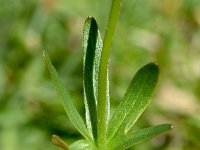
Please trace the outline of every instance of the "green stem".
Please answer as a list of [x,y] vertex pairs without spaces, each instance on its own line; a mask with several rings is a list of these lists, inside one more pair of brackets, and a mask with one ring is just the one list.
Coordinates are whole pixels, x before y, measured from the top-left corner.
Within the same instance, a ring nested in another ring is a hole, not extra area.
[[101,56],[99,72],[98,94],[98,106],[97,110],[98,122],[98,145],[99,149],[104,149],[106,146],[106,124],[107,120],[106,99],[106,95],[107,77],[108,63],[110,55],[110,51],[113,37],[120,10],[121,6],[121,0],[113,0],[108,21],[107,27],[103,43],[103,47]]

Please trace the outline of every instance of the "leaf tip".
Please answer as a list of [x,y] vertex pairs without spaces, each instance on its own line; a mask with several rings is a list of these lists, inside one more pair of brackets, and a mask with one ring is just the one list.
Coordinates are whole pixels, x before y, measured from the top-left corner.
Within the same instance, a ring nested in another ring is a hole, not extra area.
[[43,50],[43,57],[46,62],[48,57],[48,56],[45,50]]
[[64,150],[68,150],[68,145],[57,135],[52,135],[52,143],[57,146],[63,149]]
[[97,27],[97,23],[94,17],[90,16],[88,16],[85,21],[85,23],[88,23],[95,24]]
[[87,23],[88,22],[90,22],[95,19],[91,16],[88,16],[85,21]]
[[170,129],[173,129],[174,127],[171,123],[170,125]]
[[[166,131],[173,129],[174,126],[171,124],[163,124],[163,128],[164,127]],[[162,125],[161,124],[161,126],[162,126]]]
[[159,70],[159,65],[157,64],[158,63],[152,62],[147,64],[143,67],[142,71],[144,69],[145,70],[152,74],[154,74],[156,78],[156,80],[158,80],[159,72],[160,68]]
[[85,19],[92,19],[94,17],[91,16],[89,16]]
[[154,62],[150,62],[152,63],[149,63],[145,66],[148,67],[153,70],[159,71],[159,64]]
[[41,51],[43,52],[43,57],[45,57],[45,50]]

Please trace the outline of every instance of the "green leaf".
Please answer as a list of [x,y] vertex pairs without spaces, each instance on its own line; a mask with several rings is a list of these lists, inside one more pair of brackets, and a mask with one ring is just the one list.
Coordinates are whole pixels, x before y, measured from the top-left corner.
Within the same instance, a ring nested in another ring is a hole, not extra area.
[[170,124],[160,124],[162,125],[153,126],[155,127],[150,127],[142,129],[135,131],[132,132],[127,134],[124,138],[121,138],[117,140],[113,141],[114,142],[110,144],[112,145],[116,145],[113,148],[113,150],[123,150],[128,148],[139,142],[149,139],[156,136],[173,128],[174,127]]
[[133,79],[123,99],[117,108],[114,114],[109,123],[107,134],[107,138],[109,142],[113,137],[116,138],[121,136],[127,133],[140,116],[142,113],[146,108],[150,101],[150,98],[155,87],[158,79],[158,75],[159,71],[157,65],[153,63],[150,63],[141,68],[136,74]]
[[97,149],[94,144],[87,140],[80,140],[78,141],[77,141],[71,144],[69,148],[71,150],[97,150]]
[[93,131],[91,131],[95,140],[96,140],[97,136],[97,112],[96,108],[97,100],[96,101],[97,96],[96,95],[97,87],[95,83],[95,78],[94,74],[96,73],[95,66],[95,54],[99,52],[101,49],[101,45],[97,45],[97,40],[99,37],[101,41],[100,35],[98,33],[98,27],[96,22],[94,18],[90,17],[88,17],[85,22],[84,27],[83,35],[84,35],[83,43],[84,49],[84,53],[83,72],[84,79],[83,82],[84,94],[84,98],[86,113],[86,121],[88,129]]
[[[97,108],[98,88],[98,78],[100,61],[102,49],[102,41],[100,33],[98,29],[98,26],[94,18],[90,17],[88,17],[85,22],[83,35],[84,35],[83,43],[84,49],[84,59],[83,66],[84,80],[83,84],[84,90],[84,97],[86,112],[86,121],[88,129],[93,131],[91,131],[95,140],[97,139]],[[109,89],[107,84],[107,117],[109,116]],[[108,77],[107,79],[107,83],[108,83]]]
[[67,91],[66,90],[56,70],[52,64],[51,65],[50,58],[44,53],[46,52],[43,52],[43,56],[45,60],[52,79],[55,87],[59,96],[61,97],[62,101],[61,101],[66,112],[69,118],[72,123],[81,134],[87,139],[92,140],[92,138],[89,133],[83,120],[73,103],[70,98]]
[[110,108],[108,92],[109,92],[108,87],[108,64],[110,56],[110,52],[114,33],[118,19],[120,13],[121,3],[122,0],[112,0],[111,11],[110,9],[109,17],[103,43],[102,53],[101,54],[102,56],[100,61],[99,74],[98,91],[99,89],[98,96],[98,103],[99,103],[97,107],[98,125],[97,123],[98,131],[98,137],[97,142],[100,148],[100,149],[104,149],[106,140],[107,127],[109,118],[109,111],[108,111]]

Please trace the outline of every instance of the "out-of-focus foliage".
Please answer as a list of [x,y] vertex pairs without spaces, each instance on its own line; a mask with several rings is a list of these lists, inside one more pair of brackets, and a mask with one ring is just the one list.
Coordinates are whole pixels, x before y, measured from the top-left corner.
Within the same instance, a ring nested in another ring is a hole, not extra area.
[[[54,150],[58,149],[51,142],[51,134],[58,134],[69,143],[81,137],[70,123],[58,99],[45,66],[42,57],[42,50],[46,50],[49,54],[54,64],[59,72],[75,103],[80,112],[84,115],[83,101],[82,78],[82,57],[83,53],[82,42],[82,31],[85,18],[89,15],[95,17],[100,27],[101,32],[104,33],[111,1],[103,0],[99,1],[83,0],[0,0],[0,149],[5,150],[38,150],[43,149]],[[174,129],[168,133],[146,142],[133,147],[134,150],[141,150],[145,149],[152,150],[196,150],[200,149],[200,62],[200,0],[128,0],[124,1],[120,18],[115,35],[113,46],[111,53],[110,79],[111,105],[114,109],[122,97],[135,71],[149,61],[156,61],[160,65],[161,71],[161,76],[155,93],[150,106],[137,123],[138,128],[146,127],[160,123],[169,122],[174,125]]]

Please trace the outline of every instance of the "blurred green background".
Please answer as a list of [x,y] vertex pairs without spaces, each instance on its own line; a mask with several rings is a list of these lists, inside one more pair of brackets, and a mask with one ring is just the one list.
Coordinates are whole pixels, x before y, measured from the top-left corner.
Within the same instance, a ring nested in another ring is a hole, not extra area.
[[[99,25],[100,30],[103,36],[104,34],[111,2],[110,0],[16,0],[0,0],[0,150],[57,150],[59,149],[51,143],[51,135],[56,134],[63,138],[66,142],[70,143],[82,137],[74,128],[67,117],[59,101],[42,57],[42,50],[46,50],[49,54],[53,63],[59,72],[75,103],[81,114],[84,115],[82,81],[82,58],[83,54],[82,45],[82,31],[85,18],[89,15],[95,17]],[[114,39],[110,62],[110,86],[112,110],[113,111],[122,98],[134,74],[140,67],[149,62],[154,61],[160,65],[161,70],[159,82],[151,103],[148,108],[136,124],[134,129],[141,128],[162,123],[173,123],[174,129],[167,133],[153,139],[134,146],[132,149],[137,150],[200,150],[200,28],[200,0],[124,0],[123,6]]]

